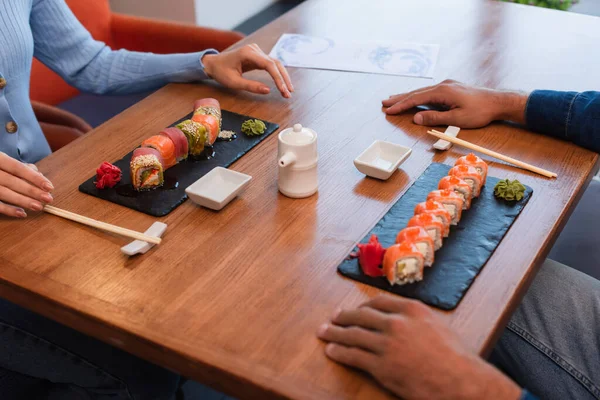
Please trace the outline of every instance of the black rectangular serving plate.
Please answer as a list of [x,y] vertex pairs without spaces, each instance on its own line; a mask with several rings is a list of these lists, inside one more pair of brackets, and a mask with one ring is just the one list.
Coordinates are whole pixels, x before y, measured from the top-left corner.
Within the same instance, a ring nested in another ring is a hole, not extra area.
[[[237,132],[237,139],[230,142],[216,142],[213,147],[214,156],[209,159],[200,157],[197,161],[189,159],[181,162],[165,171],[165,187],[143,192],[134,192],[131,184],[130,167],[131,152],[113,164],[121,169],[123,176],[121,181],[115,188],[97,189],[94,184],[95,175],[79,186],[81,192],[157,217],[165,216],[184,202],[188,198],[184,190],[193,183],[216,167],[228,167],[265,139],[280,127],[276,124],[265,121],[267,129],[264,135],[249,137],[241,132],[241,126],[243,122],[254,117],[246,116],[224,110],[222,110],[222,129]],[[171,125],[174,126],[183,121],[191,118],[193,113],[191,113]]]
[[[477,275],[486,263],[532,195],[533,189],[526,187],[525,197],[521,201],[509,203],[494,196],[493,190],[499,179],[489,176],[479,198],[473,200],[471,208],[463,211],[461,220],[458,225],[452,227],[448,238],[444,239],[443,247],[435,253],[435,262],[431,268],[425,268],[424,277],[421,282],[402,286],[390,285],[385,277],[369,277],[362,272],[357,259],[346,259],[338,268],[339,273],[354,280],[403,296],[418,299],[430,305],[446,310],[455,309]],[[436,189],[440,179],[447,175],[451,167],[443,164],[433,163],[426,170],[394,205],[362,241],[367,243],[372,234],[376,234],[384,247],[388,247],[394,244],[397,233],[404,228],[412,216],[416,205],[426,200],[428,193]]]

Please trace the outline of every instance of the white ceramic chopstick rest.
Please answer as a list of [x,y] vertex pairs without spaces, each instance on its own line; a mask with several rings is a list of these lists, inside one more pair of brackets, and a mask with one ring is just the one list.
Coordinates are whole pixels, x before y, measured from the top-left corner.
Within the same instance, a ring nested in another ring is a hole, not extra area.
[[[132,256],[138,254],[144,254],[152,248],[155,244],[148,243],[140,240],[136,240],[121,248],[121,251],[128,256]],[[167,228],[167,224],[160,222],[154,222],[149,229],[144,232],[147,236],[162,237]]]
[[[447,150],[451,148],[452,147],[452,143],[439,139],[433,146],[435,149],[440,150]],[[456,138],[457,137],[460,130],[460,128],[454,126],[450,126],[446,129],[445,133],[446,135],[451,136]]]

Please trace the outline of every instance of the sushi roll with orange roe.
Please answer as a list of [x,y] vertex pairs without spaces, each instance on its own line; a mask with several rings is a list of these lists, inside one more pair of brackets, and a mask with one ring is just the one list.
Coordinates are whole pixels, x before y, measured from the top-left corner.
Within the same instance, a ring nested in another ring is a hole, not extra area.
[[443,223],[440,218],[432,214],[420,214],[412,217],[409,221],[407,225],[409,227],[419,226],[425,229],[432,239],[434,243],[434,249],[437,250],[442,247],[442,243],[444,231],[445,228]]
[[457,225],[460,220],[464,203],[462,197],[452,190],[447,189],[443,190],[438,190],[430,192],[426,200],[433,200],[438,202],[442,204],[451,215],[451,225]]
[[470,185],[462,179],[455,176],[446,176],[440,180],[438,185],[438,189],[442,190],[447,189],[452,190],[462,197],[464,201],[463,210],[469,209],[471,204],[472,196],[473,198],[471,185]]
[[463,180],[470,185],[473,193],[473,197],[478,197],[480,193],[483,182],[481,175],[476,168],[471,166],[465,165],[459,165],[450,169],[448,176],[455,176]]
[[413,242],[424,257],[425,266],[430,267],[433,265],[435,252],[434,243],[431,237],[423,227],[419,226],[415,226],[413,227],[409,227],[404,229],[399,232],[396,238],[396,244],[400,244],[403,242],[408,241]]
[[444,206],[440,203],[433,200],[428,201],[417,204],[414,211],[414,215],[429,213],[439,218],[442,223],[444,227],[443,236],[448,238],[450,227],[452,220],[451,216]]
[[471,166],[477,169],[480,174],[482,178],[482,185],[485,185],[486,180],[488,171],[488,166],[486,162],[485,162],[479,157],[472,153],[471,153],[466,156],[461,157],[456,161],[455,166],[462,165],[466,165]]
[[401,285],[423,280],[424,258],[414,242],[405,241],[400,244],[393,245],[387,249],[383,261],[383,270],[387,278],[391,285],[397,284]]

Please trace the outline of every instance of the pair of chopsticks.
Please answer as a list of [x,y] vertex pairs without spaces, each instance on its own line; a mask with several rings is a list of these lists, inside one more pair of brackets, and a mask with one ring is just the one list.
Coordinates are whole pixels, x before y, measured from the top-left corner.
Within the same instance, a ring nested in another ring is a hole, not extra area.
[[51,206],[47,205],[43,208],[45,212],[67,219],[89,226],[102,230],[149,243],[157,245],[161,243],[161,238],[151,236],[135,231],[99,221],[74,213]]
[[521,161],[471,143],[461,139],[455,138],[435,130],[429,130],[427,133],[438,138],[452,143],[487,155],[509,163],[526,170],[551,178],[556,178],[557,174]]

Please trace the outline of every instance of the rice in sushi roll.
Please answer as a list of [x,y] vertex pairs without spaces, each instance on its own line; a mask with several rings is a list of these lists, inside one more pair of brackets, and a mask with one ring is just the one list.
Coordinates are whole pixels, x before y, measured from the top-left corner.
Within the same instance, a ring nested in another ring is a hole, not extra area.
[[438,185],[438,189],[442,190],[447,189],[452,190],[461,196],[464,201],[463,210],[469,209],[473,195],[472,189],[470,185],[462,179],[456,176],[446,176],[440,180]]
[[156,149],[148,147],[141,147],[134,150],[130,163],[131,179],[133,187],[139,191],[153,189],[162,186],[164,182],[164,178],[163,174],[164,168],[162,157]]
[[476,168],[471,166],[465,165],[459,165],[450,169],[448,176],[455,176],[463,180],[470,185],[473,193],[473,197],[478,197],[482,186],[483,182],[481,175]]
[[419,226],[412,227],[409,227],[404,229],[399,232],[396,238],[396,244],[400,244],[405,241],[413,242],[424,257],[425,266],[430,267],[433,265],[435,252],[434,243],[431,237],[423,227]]
[[401,285],[423,280],[424,260],[423,256],[415,244],[409,241],[405,241],[400,244],[393,245],[386,250],[383,261],[383,270],[387,278],[391,285],[397,284]]
[[419,226],[425,229],[432,239],[434,243],[435,251],[442,247],[442,243],[444,231],[445,228],[443,223],[440,218],[434,215],[430,214],[420,214],[412,217],[409,221],[407,225],[409,227]]
[[448,238],[452,218],[450,214],[442,204],[434,200],[428,200],[428,201],[417,204],[414,211],[414,215],[429,213],[438,217],[442,221],[444,228],[443,236]]
[[199,156],[204,150],[205,144],[207,140],[207,130],[203,125],[191,120],[186,120],[175,126],[182,131],[188,140],[188,144],[189,154],[193,156]]
[[451,217],[451,225],[457,225],[460,220],[464,203],[462,197],[452,190],[447,189],[443,190],[438,190],[430,192],[426,200],[433,200],[438,202],[442,204],[446,209],[449,213]]
[[479,157],[472,153],[471,153],[466,156],[461,157],[456,161],[455,166],[462,165],[466,165],[471,166],[477,169],[480,174],[482,178],[482,185],[485,185],[486,180],[488,171],[488,166],[486,162],[485,162]]

